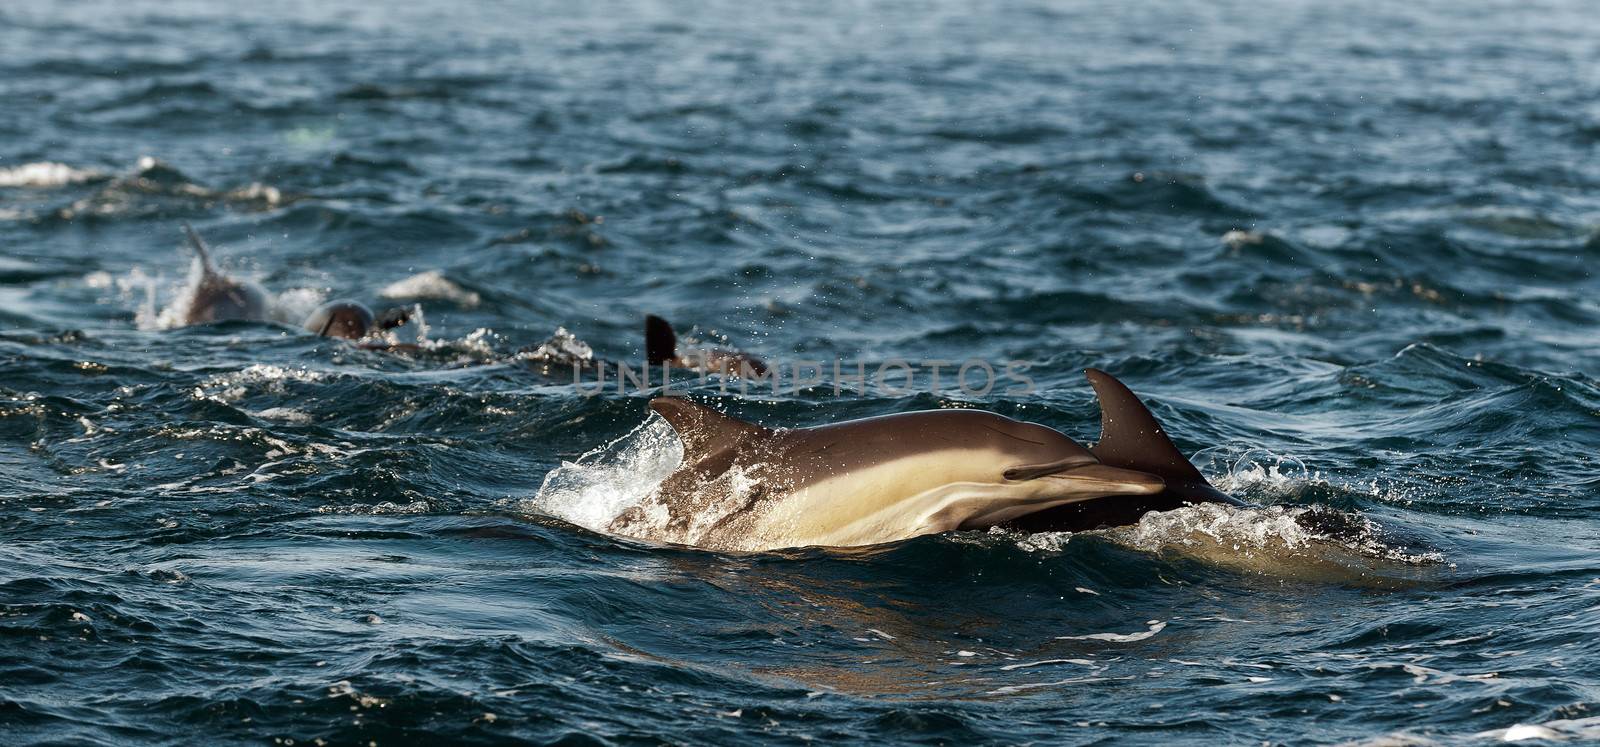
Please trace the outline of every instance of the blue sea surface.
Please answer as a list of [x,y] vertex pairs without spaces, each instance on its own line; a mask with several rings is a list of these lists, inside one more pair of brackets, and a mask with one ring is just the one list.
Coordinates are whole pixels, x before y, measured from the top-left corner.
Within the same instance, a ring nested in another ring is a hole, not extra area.
[[[0,744],[1453,744],[1600,741],[1600,13],[1588,0],[1356,2],[628,2],[81,2],[0,5]],[[1095,441],[1099,409],[1081,371],[1101,367],[1128,382],[1216,485],[1258,506],[1155,513],[1134,526],[1065,535],[972,530],[865,548],[718,553],[610,536],[603,526],[675,462],[677,445],[638,388],[590,396],[532,350],[641,361],[643,315],[671,318],[687,336],[786,361],[1026,361],[1031,392],[898,391],[834,381],[776,396],[736,396],[717,379],[680,381],[696,399],[770,426],[804,426],[937,407],[983,407]],[[281,322],[179,326],[192,266],[179,224],[206,235],[223,269],[271,289]],[[419,309],[397,354],[302,332],[299,317],[336,296]],[[1324,538],[1295,520],[1312,511],[1355,529]]]

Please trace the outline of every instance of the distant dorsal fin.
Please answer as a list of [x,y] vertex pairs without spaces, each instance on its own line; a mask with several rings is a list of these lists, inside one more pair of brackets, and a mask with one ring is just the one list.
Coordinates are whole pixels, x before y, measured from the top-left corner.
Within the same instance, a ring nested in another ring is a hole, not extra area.
[[670,324],[663,318],[648,314],[645,321],[645,338],[646,360],[651,365],[658,365],[677,358],[677,341],[675,332]]
[[770,432],[768,428],[726,415],[710,408],[679,397],[661,397],[650,401],[650,407],[670,423],[684,444],[684,463],[693,463],[710,454]]
[[1204,478],[1172,442],[1159,423],[1141,401],[1121,381],[1098,369],[1087,369],[1086,374],[1100,402],[1102,417],[1102,429],[1099,441],[1090,451],[1103,463],[1110,466],[1147,472],[1167,479],[1205,484]]
[[201,236],[193,229],[191,225],[185,222],[182,227],[191,245],[201,261],[203,275],[207,277],[219,275],[210,256],[209,248]]

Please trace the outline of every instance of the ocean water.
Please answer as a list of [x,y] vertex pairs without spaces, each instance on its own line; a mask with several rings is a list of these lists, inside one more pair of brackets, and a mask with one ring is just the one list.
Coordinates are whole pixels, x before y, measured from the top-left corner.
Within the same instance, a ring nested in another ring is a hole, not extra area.
[[[254,5],[93,1],[0,7],[0,735],[3,744],[621,744],[1576,743],[1600,739],[1600,282],[1600,18],[1588,2],[968,3],[827,1],[799,3],[279,2]],[[1152,514],[1135,526],[1072,535],[966,531],[869,548],[722,554],[611,537],[599,530],[673,464],[679,448],[640,390],[590,396],[518,351],[545,343],[636,362],[645,313],[771,360],[1025,360],[1037,387],[1027,394],[817,387],[758,399],[684,381],[697,398],[767,425],[796,426],[936,407],[981,406],[1094,440],[1099,413],[1081,369],[1100,366],[1129,382],[1217,485],[1258,505]],[[271,288],[283,323],[177,327],[191,263],[177,226],[186,220],[208,237],[225,269]],[[420,307],[408,355],[369,351],[302,333],[293,322],[323,299]],[[1355,531],[1324,538],[1293,520],[1307,511],[1336,516]]]

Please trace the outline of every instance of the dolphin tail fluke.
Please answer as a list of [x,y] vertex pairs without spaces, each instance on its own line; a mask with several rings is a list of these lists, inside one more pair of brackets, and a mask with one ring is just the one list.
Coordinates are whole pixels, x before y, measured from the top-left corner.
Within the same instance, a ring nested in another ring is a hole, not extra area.
[[1150,473],[1162,477],[1168,483],[1168,490],[1187,500],[1197,502],[1218,502],[1240,505],[1244,503],[1215,489],[1172,442],[1155,417],[1131,390],[1113,376],[1097,369],[1089,369],[1085,372],[1101,404],[1102,428],[1100,441],[1090,450],[1103,464]]
[[658,365],[677,359],[677,337],[671,325],[663,318],[648,314],[645,321],[645,345],[647,362],[651,365]]
[[208,245],[189,223],[183,222],[182,228],[201,262],[203,274],[208,277],[216,275],[216,270],[211,258]]
[[679,397],[660,397],[650,401],[650,408],[668,421],[684,444],[684,463],[694,463],[711,454],[733,445],[770,433],[769,429],[756,424],[740,420]]

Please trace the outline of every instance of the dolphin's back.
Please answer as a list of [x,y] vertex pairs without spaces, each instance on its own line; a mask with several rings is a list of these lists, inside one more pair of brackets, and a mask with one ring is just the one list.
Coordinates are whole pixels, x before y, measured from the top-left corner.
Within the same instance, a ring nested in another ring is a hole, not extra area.
[[185,324],[191,325],[227,321],[266,321],[269,316],[269,304],[265,291],[255,283],[218,275],[203,278],[191,297]]

